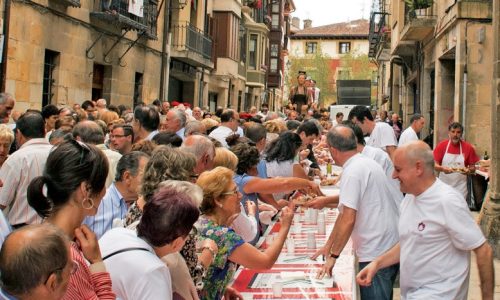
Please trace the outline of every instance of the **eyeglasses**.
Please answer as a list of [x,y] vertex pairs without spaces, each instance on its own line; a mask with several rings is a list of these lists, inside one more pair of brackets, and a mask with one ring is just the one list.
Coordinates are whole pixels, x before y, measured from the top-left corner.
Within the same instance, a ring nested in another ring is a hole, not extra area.
[[109,137],[110,139],[115,138],[122,138],[127,136],[129,135],[110,135]]
[[[78,271],[79,267],[79,265],[77,261],[73,260],[71,262],[71,267],[70,274],[73,275]],[[65,264],[64,266],[53,270],[54,271],[49,272],[49,276],[48,274],[46,281],[45,279],[45,284],[46,284],[48,280],[53,273],[59,273],[63,271],[66,266]]]
[[233,195],[238,195],[239,191],[236,187],[233,191],[221,193],[221,195],[230,195],[228,196]]

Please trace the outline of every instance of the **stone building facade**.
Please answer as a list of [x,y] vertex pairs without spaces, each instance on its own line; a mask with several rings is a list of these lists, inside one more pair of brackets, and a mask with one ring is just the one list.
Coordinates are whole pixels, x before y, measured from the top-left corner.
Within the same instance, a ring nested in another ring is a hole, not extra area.
[[109,1],[108,5],[99,1],[30,0],[26,1],[10,1],[10,17],[3,22],[9,22],[8,37],[4,45],[7,51],[4,79],[6,92],[12,93],[17,100],[16,109],[22,111],[28,108],[40,109],[44,105],[50,103],[61,105],[80,103],[88,99],[106,98],[110,103],[131,105],[141,101],[149,102],[158,97],[161,59],[162,27],[162,14],[157,17],[158,3],[154,0],[145,0],[143,10],[135,12],[143,15],[142,19],[129,12],[122,1]]
[[490,152],[491,137],[482,133],[490,129],[491,103],[492,54],[493,54],[492,1],[435,1],[424,7],[411,7],[402,0],[385,0],[374,3],[378,9],[372,13],[370,29],[370,54],[379,64],[379,85],[378,104],[382,109],[399,113],[406,128],[413,113],[422,113],[428,122],[421,135],[425,137],[432,132],[434,144],[443,139],[447,138],[448,126],[453,121],[461,122],[465,126],[464,138],[474,145],[478,153]]

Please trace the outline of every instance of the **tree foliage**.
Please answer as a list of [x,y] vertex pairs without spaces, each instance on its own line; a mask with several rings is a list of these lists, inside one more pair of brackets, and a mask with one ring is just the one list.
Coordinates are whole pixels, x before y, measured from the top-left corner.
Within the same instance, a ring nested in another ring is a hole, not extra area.
[[[300,57],[295,54],[289,55],[289,60],[288,71],[285,80],[285,84],[289,92],[291,88],[297,84],[297,76],[299,71],[303,71],[307,72],[307,76],[311,76],[312,79],[316,80],[316,85],[321,91],[320,98],[321,104],[331,103],[336,97],[336,91],[334,85],[334,72],[332,68],[332,58],[327,54],[322,52],[321,48],[318,46],[316,53]],[[287,98],[284,102],[288,102]]]
[[347,70],[347,72],[341,72],[338,79],[345,80],[365,80],[372,79],[372,74],[375,69],[373,64],[371,63],[367,54],[361,54],[354,51],[344,54],[340,59],[340,67],[343,70]]

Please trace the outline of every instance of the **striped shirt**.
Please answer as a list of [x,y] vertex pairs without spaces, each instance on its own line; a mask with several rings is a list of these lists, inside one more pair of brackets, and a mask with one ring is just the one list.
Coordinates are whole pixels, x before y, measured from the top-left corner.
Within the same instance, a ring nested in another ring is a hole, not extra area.
[[53,146],[44,138],[34,138],[25,143],[15,152],[7,158],[0,170],[0,179],[3,183],[3,187],[0,188],[0,205],[10,208],[8,214],[8,221],[13,225],[24,224],[37,224],[41,223],[42,219],[33,208],[30,207],[27,201],[27,191],[29,183],[36,177],[41,176],[43,172],[47,158]]
[[110,274],[107,272],[99,272],[91,273],[88,264],[81,251],[75,243],[71,243],[71,253],[73,260],[78,263],[78,270],[73,274],[71,274],[67,290],[63,300],[99,299],[117,299],[112,289],[112,284]]
[[97,212],[95,216],[90,216],[85,218],[83,222],[84,224],[88,225],[91,230],[95,233],[99,240],[105,232],[113,228],[113,221],[116,219],[124,219],[127,213],[128,208],[122,196],[116,187],[114,182],[108,189],[100,204]]

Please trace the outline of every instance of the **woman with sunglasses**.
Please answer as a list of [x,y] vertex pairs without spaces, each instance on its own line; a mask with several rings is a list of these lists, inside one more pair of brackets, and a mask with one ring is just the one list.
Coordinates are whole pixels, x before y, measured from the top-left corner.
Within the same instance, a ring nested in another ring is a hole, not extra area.
[[254,269],[268,269],[272,267],[277,259],[287,236],[293,217],[294,208],[292,203],[289,207],[283,208],[282,212],[280,229],[273,243],[263,252],[243,240],[230,226],[239,214],[241,196],[236,185],[233,180],[234,172],[224,167],[218,167],[200,174],[197,184],[203,189],[204,196],[200,209],[202,213],[196,225],[202,237],[214,240],[218,247],[214,261],[208,270],[207,276],[204,280],[204,288],[201,292],[200,299],[221,299],[224,294],[226,299],[233,299],[237,292],[227,285],[234,275],[238,264],[247,268]]
[[72,240],[71,247],[71,255],[78,264],[78,270],[70,276],[68,289],[63,299],[115,299],[115,295],[112,290],[110,276],[103,263],[98,243],[95,235],[86,225],[82,225],[83,219],[87,216],[95,216],[101,200],[105,193],[105,182],[108,171],[108,162],[103,153],[92,145],[87,145],[74,140],[70,140],[59,145],[49,154],[43,174],[32,181],[28,187],[27,199],[29,203],[45,221],[59,228]]

